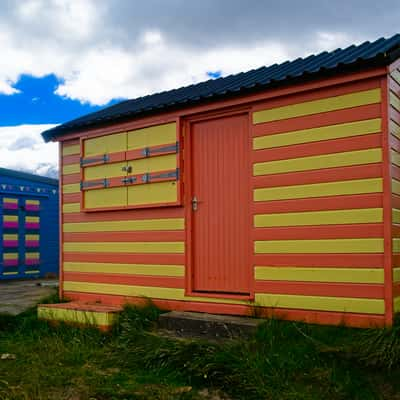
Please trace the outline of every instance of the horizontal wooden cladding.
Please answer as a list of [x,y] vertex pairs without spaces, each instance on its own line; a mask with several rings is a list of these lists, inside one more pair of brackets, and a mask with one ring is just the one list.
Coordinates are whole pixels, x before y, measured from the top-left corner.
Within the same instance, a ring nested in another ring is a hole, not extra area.
[[[305,267],[289,267],[259,266],[255,266],[255,280],[282,281],[311,282],[351,283],[378,284],[384,284],[384,272],[383,268],[349,268]],[[307,289],[303,292],[306,293]]]
[[378,223],[376,224],[359,224],[337,225],[318,225],[290,226],[289,230],[287,226],[265,227],[255,228],[252,233],[252,240],[287,240],[318,239],[363,238],[372,238],[383,237],[383,223]]
[[[261,317],[270,318],[274,318],[318,324],[344,325],[348,326],[369,328],[374,327],[381,327],[385,325],[384,315],[369,314],[334,312],[292,309],[278,309],[271,307],[262,308],[257,306],[257,310]],[[254,306],[239,304],[207,303],[195,301],[163,300],[157,299],[153,299],[153,303],[158,307],[165,310],[193,311],[198,312],[209,312],[219,314],[244,315],[254,315]],[[89,302],[101,302],[120,306],[128,303],[140,305],[145,304],[146,299],[142,297],[129,297],[118,295],[112,295],[66,291],[64,293],[67,299]]]
[[74,174],[63,175],[62,180],[63,184],[67,184],[80,183],[80,174],[78,173],[72,173]]
[[254,190],[254,201],[265,201],[289,199],[294,199],[319,197],[371,193],[377,193],[382,192],[382,178],[373,178],[371,179],[364,179],[344,181],[314,184],[285,186],[269,188],[260,188]]
[[292,309],[294,308],[306,310],[332,311],[341,312],[350,312],[372,314],[384,314],[385,311],[384,300],[378,299],[363,299],[348,297],[331,297],[295,295],[259,293],[255,293],[255,300],[256,304],[262,307],[288,308]]
[[257,137],[261,136],[282,134],[294,131],[310,130],[312,129],[332,125],[338,125],[355,122],[359,122],[361,120],[371,120],[379,118],[381,115],[381,104],[371,104],[353,108],[333,111],[321,114],[315,114],[282,120],[269,122],[253,125],[251,129],[253,137]]
[[62,173],[64,177],[70,174],[80,174],[80,164],[78,163],[74,164],[63,164],[62,171]]
[[392,209],[392,222],[398,224],[400,224],[400,209]]
[[[373,299],[363,299],[344,297],[308,296],[256,293],[255,298],[255,305],[267,307],[287,308],[345,312],[352,312],[372,314],[384,314],[384,304],[383,300]],[[102,294],[110,295],[146,297],[154,299],[176,300],[187,301],[194,301],[212,303],[241,304],[246,304],[246,302],[241,300],[188,296],[184,296],[184,289],[161,287],[98,283],[73,281],[64,281],[63,287],[66,292],[76,292]]]
[[119,242],[156,241],[164,242],[175,241],[181,241],[185,240],[185,232],[181,230],[179,231],[142,231],[110,232],[78,232],[74,233],[64,232],[63,236],[64,242]]
[[89,252],[100,253],[156,253],[160,254],[177,253],[184,253],[184,242],[64,242],[63,247],[64,252],[80,252],[85,253]]
[[375,193],[373,194],[343,195],[342,196],[326,197],[313,198],[295,199],[258,202],[252,204],[252,212],[255,214],[271,213],[290,212],[314,211],[337,210],[340,206],[340,209],[375,208],[382,208],[383,202],[383,197],[382,193]]
[[184,277],[164,276],[150,276],[123,274],[125,275],[110,273],[103,273],[99,274],[97,273],[75,272],[69,272],[65,271],[63,278],[66,281],[84,282],[97,283],[129,285],[146,286],[156,287],[159,286],[166,288],[184,288]]
[[62,156],[66,156],[71,155],[80,154],[80,146],[79,144],[69,145],[65,145],[65,143],[62,147]]
[[395,297],[393,303],[393,307],[395,313],[400,312],[400,295],[399,297]]
[[324,183],[331,182],[350,180],[369,178],[378,178],[382,177],[383,166],[382,163],[376,163],[374,164],[370,164],[350,166],[305,171],[286,173],[282,174],[282,173],[267,175],[261,175],[252,177],[251,181],[253,188],[261,188],[285,186],[304,184]]
[[[69,165],[80,165],[80,156],[79,154],[76,154],[72,155],[67,155],[62,157],[62,162],[63,168],[66,166]],[[64,170],[64,169],[63,169],[63,173],[65,173]],[[69,173],[71,173],[70,171]]]
[[376,148],[380,148],[382,145],[382,135],[379,133],[356,137],[357,141],[353,138],[341,138],[328,141],[304,143],[281,147],[279,150],[273,148],[256,150],[252,152],[252,159],[253,163],[269,161],[284,160],[294,158],[323,155],[343,152]]
[[390,105],[396,109],[396,110],[400,112],[400,99],[397,94],[391,91],[390,90],[389,97]]
[[395,122],[396,121],[390,120],[389,125],[389,130],[391,134],[398,138],[400,138],[400,125]]
[[392,179],[392,192],[397,195],[400,195],[400,181],[395,179]]
[[270,121],[274,121],[297,117],[307,115],[322,113],[337,110],[356,107],[368,104],[380,103],[381,99],[381,92],[380,88],[361,91],[315,100],[292,104],[274,108],[253,112],[253,123],[256,124]]
[[65,222],[63,225],[63,232],[115,232],[138,231],[147,231],[180,230],[184,229],[184,218],[168,218],[166,219],[155,219],[145,220],[141,219],[128,221],[107,221],[85,222],[79,222],[73,223]]
[[334,239],[312,240],[281,240],[259,241],[254,241],[254,249],[255,253],[273,254],[277,254],[281,253],[286,254],[294,254],[298,253],[309,254],[349,253],[383,253],[383,239],[379,238],[358,238],[356,239]]
[[298,226],[307,225],[357,224],[360,223],[375,223],[383,221],[383,212],[382,208],[374,208],[370,209],[365,209],[334,210],[324,211],[301,212],[295,213],[281,213],[257,215],[254,216],[254,226],[258,227]]
[[126,275],[128,275],[164,276],[183,277],[185,272],[184,269],[184,265],[153,264],[134,264],[112,263],[101,263],[79,262],[64,262],[63,267],[63,272],[72,272],[91,273],[104,274],[108,273]]
[[392,241],[392,248],[393,253],[400,253],[400,238],[393,238]]
[[352,137],[360,135],[365,135],[373,133],[377,133],[381,131],[381,118],[375,118],[373,119],[365,120],[332,125],[290,131],[277,134],[271,134],[264,136],[260,136],[253,139],[253,149],[255,150],[269,148],[273,148],[291,145],[335,139],[347,137]]
[[295,295],[320,296],[356,298],[377,299],[382,299],[384,296],[384,286],[376,284],[334,283],[308,282],[276,281],[264,281],[255,281],[255,293],[261,293]]
[[68,194],[79,193],[80,191],[80,185],[79,183],[76,183],[72,184],[63,184],[62,187],[62,191],[64,194]]
[[313,156],[282,160],[277,160],[253,164],[253,173],[255,176],[259,175],[276,174],[312,170],[316,170],[324,168],[329,168],[376,163],[382,162],[382,151],[379,147],[373,149],[361,150]]
[[165,254],[150,253],[146,254],[124,253],[100,253],[66,252],[63,255],[64,262],[89,263],[107,263],[120,264],[118,263],[127,264],[150,264],[185,265],[185,255],[182,253],[171,253]]
[[62,212],[65,213],[79,213],[80,211],[80,204],[79,202],[77,203],[69,203],[63,204],[62,208]]
[[400,282],[400,268],[394,268],[393,271],[393,282],[397,283]]

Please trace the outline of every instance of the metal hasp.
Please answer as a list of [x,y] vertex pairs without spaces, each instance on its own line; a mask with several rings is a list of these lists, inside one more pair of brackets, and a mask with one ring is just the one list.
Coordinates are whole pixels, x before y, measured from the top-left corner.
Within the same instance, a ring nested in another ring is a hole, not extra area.
[[154,154],[163,153],[176,152],[176,154],[179,150],[179,144],[177,141],[175,144],[161,147],[155,148],[153,148],[147,147],[142,150],[142,154],[144,157],[148,157]]
[[128,177],[121,179],[121,182],[125,184],[130,183],[135,183],[137,179],[137,178],[133,176],[134,177]]
[[89,158],[84,159],[83,157],[80,161],[80,165],[83,166],[90,164],[102,162],[105,163],[109,161],[109,157],[108,153],[103,155],[99,157]]
[[128,165],[122,167],[122,171],[129,173],[133,172],[132,171],[132,166]]
[[142,182],[144,183],[148,183],[152,181],[152,180],[163,179],[175,178],[177,181],[179,178],[179,170],[177,167],[177,169],[173,171],[156,174],[145,173],[142,177]]
[[80,189],[83,190],[88,188],[95,187],[102,185],[104,187],[108,187],[109,181],[108,183],[108,179],[104,179],[102,180],[90,181],[86,181],[80,182]]
[[198,207],[198,200],[196,196],[194,196],[191,201],[192,206],[192,210],[195,211],[197,211]]

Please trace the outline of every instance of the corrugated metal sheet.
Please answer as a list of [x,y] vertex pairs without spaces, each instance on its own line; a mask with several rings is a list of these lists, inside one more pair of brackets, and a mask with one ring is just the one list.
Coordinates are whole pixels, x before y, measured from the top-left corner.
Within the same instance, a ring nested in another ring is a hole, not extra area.
[[400,56],[400,33],[390,38],[381,38],[373,42],[365,42],[359,45],[353,45],[347,48],[308,56],[308,57],[256,69],[247,72],[207,81],[201,83],[142,97],[122,102],[94,113],[78,118],[42,133],[44,139],[48,141],[55,137],[83,128],[131,117],[151,112],[163,111],[170,108],[182,107],[187,105],[209,100],[217,99],[266,88],[272,85],[291,82],[308,77],[318,76],[324,73],[338,71],[345,71],[355,66],[360,67],[367,67],[373,65],[384,65],[388,64]]

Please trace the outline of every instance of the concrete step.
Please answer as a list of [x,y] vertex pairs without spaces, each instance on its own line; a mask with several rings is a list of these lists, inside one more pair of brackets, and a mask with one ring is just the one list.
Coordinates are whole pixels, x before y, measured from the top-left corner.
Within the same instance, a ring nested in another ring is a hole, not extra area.
[[68,302],[70,303],[44,304],[39,304],[37,309],[38,311],[38,318],[55,322],[60,321],[78,325],[85,325],[96,326],[102,330],[109,330],[117,320],[119,314],[122,310],[121,307],[105,305],[98,303]]
[[159,316],[159,328],[172,332],[177,336],[184,337],[191,337],[212,339],[227,338],[236,338],[242,336],[250,336],[254,333],[263,320],[254,318],[233,316],[220,315],[192,312],[183,312],[174,311],[163,314]]

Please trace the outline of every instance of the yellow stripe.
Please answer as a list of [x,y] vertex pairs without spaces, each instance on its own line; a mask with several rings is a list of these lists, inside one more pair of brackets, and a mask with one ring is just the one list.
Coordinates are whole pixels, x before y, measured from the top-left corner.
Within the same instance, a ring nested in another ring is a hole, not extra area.
[[400,126],[392,120],[390,120],[389,125],[390,133],[394,135],[395,136],[400,139]]
[[254,164],[253,169],[253,175],[260,175],[284,173],[302,171],[313,170],[354,165],[358,165],[381,162],[382,160],[382,153],[380,148],[371,149],[337,153],[323,155],[303,157],[292,159],[280,160],[258,163]]
[[393,246],[392,251],[394,253],[400,253],[400,238],[393,238],[392,241],[392,248]]
[[94,325],[99,326],[109,326],[116,322],[118,314],[109,312],[100,312],[80,310],[67,309],[53,308],[42,306],[38,306],[38,319],[55,320],[61,321],[74,322],[80,324]]
[[76,242],[68,242],[64,244],[64,252],[97,252],[134,253],[184,253],[184,242],[82,242],[84,243]]
[[254,227],[268,227],[291,226],[320,225],[345,224],[368,223],[375,223],[383,221],[383,212],[381,208],[373,208],[369,209],[358,209],[323,211],[302,212],[290,213],[264,214],[254,216]]
[[16,275],[19,273],[16,271],[12,272],[3,272],[2,275]]
[[354,122],[339,124],[308,129],[304,129],[254,138],[253,143],[253,149],[259,149],[272,148],[297,144],[347,137],[370,134],[380,132],[381,128],[381,121],[380,117],[375,119],[372,119]]
[[39,240],[39,237],[41,237],[37,234],[26,234],[25,236],[25,240]]
[[69,194],[76,193],[80,192],[80,184],[78,183],[74,183],[76,184],[67,184],[62,186],[62,190],[64,194]]
[[137,185],[128,187],[128,205],[154,204],[161,203],[169,203],[177,201],[177,183],[173,181],[164,182],[152,183],[144,185]]
[[400,112],[400,100],[391,90],[389,96],[390,101],[390,105],[396,109],[396,110]]
[[86,209],[100,208],[119,207],[127,205],[127,187],[112,187],[114,188],[109,188],[92,190],[84,192],[84,204]]
[[398,180],[394,179],[392,179],[392,192],[395,194],[400,195],[400,182]]
[[391,156],[391,162],[396,165],[399,166],[400,166],[400,154],[396,151],[392,149],[390,152]]
[[80,145],[78,144],[76,145],[68,145],[70,146],[63,145],[62,150],[62,155],[64,156],[71,155],[80,154]]
[[30,253],[31,252],[26,252],[25,254],[25,258],[28,259],[39,259],[40,255],[38,252],[34,252]]
[[365,269],[363,268],[330,268],[308,267],[284,267],[262,266],[255,266],[255,280],[262,280],[285,281],[312,282],[324,282],[347,283],[384,284],[384,272],[382,268]]
[[127,137],[126,133],[125,132],[121,133],[117,133],[113,134],[90,139],[86,139],[84,142],[84,157],[90,157],[96,155],[110,154],[110,153],[126,151]]
[[64,262],[63,270],[71,272],[100,273],[125,274],[155,276],[159,276],[184,277],[184,265],[170,265],[148,264],[124,264],[102,263],[71,262]]
[[14,260],[18,259],[18,253],[3,253],[3,259],[6,260]]
[[30,271],[26,271],[23,273],[28,274],[36,274],[40,272],[39,270],[28,270]]
[[400,282],[400,268],[394,268],[393,271],[393,281],[396,282]]
[[308,198],[355,194],[382,192],[382,178],[372,178],[370,179],[365,179],[344,181],[324,183],[300,185],[275,187],[269,188],[254,189],[254,201],[263,201],[287,199]]
[[365,239],[338,239],[316,240],[281,240],[255,241],[255,253],[283,254],[300,253],[306,254],[343,253],[383,253],[383,239],[377,238],[367,238]]
[[40,201],[38,200],[27,200],[24,202],[28,205],[40,205]]
[[398,209],[392,209],[392,222],[395,223],[400,223],[400,210]]
[[18,199],[12,198],[3,198],[3,203],[7,203],[18,204]]
[[62,171],[63,171],[63,175],[79,173],[80,171],[80,165],[78,164],[70,164],[68,165],[64,165]]
[[324,311],[345,312],[375,314],[384,314],[385,311],[384,300],[378,299],[367,299],[349,298],[345,297],[341,298],[333,297],[308,296],[275,294],[259,294],[255,293],[255,301],[258,306],[293,309],[314,310]]
[[184,296],[184,289],[155,287],[135,286],[116,284],[108,284],[84,282],[64,281],[63,287],[65,291],[70,291],[88,293],[119,295],[125,296],[142,297],[171,300],[192,301],[211,303],[240,304],[248,304],[248,302],[243,300],[239,300],[216,298],[212,298],[189,296]]
[[7,215],[3,215],[3,221],[6,222],[17,222],[18,220],[18,216]]
[[63,213],[74,213],[80,212],[80,203],[65,203],[67,204],[63,204]]
[[3,240],[18,240],[18,235],[16,234],[3,234]]
[[176,142],[176,122],[166,124],[149,127],[128,132],[128,150],[142,148],[150,146],[154,146],[163,144],[174,143]]
[[343,109],[355,107],[363,105],[378,103],[381,101],[381,92],[380,88],[373,89],[337,96],[316,100],[284,106],[266,110],[258,111],[253,113],[253,123],[256,124],[260,123],[291,118]]
[[127,166],[131,166],[133,175],[158,171],[168,170],[172,170],[176,168],[176,154],[171,154],[162,156],[146,158],[125,162],[102,165],[84,168],[85,180],[91,180],[123,176],[127,174],[121,169]]
[[41,222],[40,221],[40,217],[26,216],[25,219],[26,222],[35,223]]
[[147,231],[184,230],[184,218],[172,218],[170,219],[157,219],[145,220],[123,221],[114,221],[92,222],[68,223],[64,223],[63,228],[63,232],[112,232],[119,231],[123,232],[130,231]]
[[400,297],[395,297],[394,300],[394,312],[400,312]]

